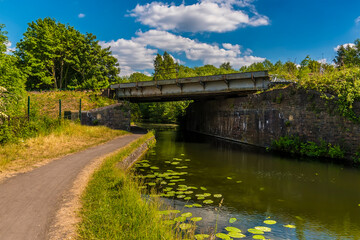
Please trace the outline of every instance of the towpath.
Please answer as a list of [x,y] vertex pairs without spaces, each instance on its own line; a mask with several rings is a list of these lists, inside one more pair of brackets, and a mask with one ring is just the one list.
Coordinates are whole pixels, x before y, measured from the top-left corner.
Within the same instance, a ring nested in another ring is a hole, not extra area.
[[63,157],[48,164],[26,173],[15,176],[6,180],[0,184],[0,240],[35,240],[48,239],[49,229],[57,210],[60,208],[62,196],[71,188],[74,181],[83,168],[100,157],[115,151],[127,145],[142,136],[144,132],[138,132],[133,134],[120,137],[98,146],[92,147],[83,151]]

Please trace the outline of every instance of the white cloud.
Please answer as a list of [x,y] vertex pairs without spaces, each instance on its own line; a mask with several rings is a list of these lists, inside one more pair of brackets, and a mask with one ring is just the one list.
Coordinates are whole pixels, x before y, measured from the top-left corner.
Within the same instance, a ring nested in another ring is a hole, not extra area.
[[360,22],[360,16],[355,19],[355,24],[359,24]]
[[341,46],[344,46],[345,48],[350,47],[352,48],[355,47],[355,44],[351,43],[347,43],[345,44],[339,45],[333,49],[335,50],[333,51],[338,51]]
[[79,15],[78,13],[78,18],[84,18],[86,15],[82,13],[80,13]]
[[217,45],[199,42],[194,40],[173,34],[165,31],[154,30],[150,30],[147,32],[137,32],[138,37],[133,40],[144,45],[150,46],[170,52],[185,53],[187,59],[192,60],[199,60],[206,64],[218,66],[225,62],[230,62],[234,68],[239,68],[242,66],[251,64],[255,62],[260,62],[265,60],[265,58],[250,56],[241,56],[240,46],[227,43],[222,44],[222,48]]
[[5,45],[7,49],[5,53],[7,54],[11,54],[14,50],[15,52],[15,47],[11,47],[12,45],[13,44],[9,41],[5,43]]
[[[269,21],[268,17],[258,14],[255,8],[249,0],[203,0],[199,2],[191,5],[182,4],[177,6],[159,2],[154,2],[143,5],[138,5],[130,12],[130,16],[134,17],[143,24],[161,30],[173,30],[183,32],[225,32],[234,30],[240,27],[268,25]],[[249,8],[250,13],[244,10],[235,9],[235,6],[245,8],[243,7]]]
[[153,68],[153,60],[157,51],[157,50],[147,48],[142,44],[136,42],[132,40],[119,39],[116,41],[104,42],[100,42],[101,47],[111,47],[112,55],[117,58],[120,65],[121,70],[120,75],[122,76],[129,75],[134,72]]
[[[205,43],[200,42],[164,31],[154,30],[150,30],[146,32],[138,32],[136,37],[134,37],[130,40],[122,39],[118,39],[117,41],[103,42],[99,43],[104,47],[110,47],[113,54],[119,61],[122,76],[131,74],[136,71],[141,71],[153,69],[153,61],[157,52],[156,48],[171,53],[184,54],[187,59],[195,61],[201,61],[205,64],[209,64],[218,66],[225,62],[230,62],[233,67],[237,69],[245,65],[249,65],[255,62],[260,62],[266,60],[263,58],[249,55],[251,54],[242,55],[241,50],[241,46],[237,44],[223,43],[220,48],[218,45]],[[180,60],[173,57],[177,62],[182,63]],[[248,48],[245,52],[251,53]]]

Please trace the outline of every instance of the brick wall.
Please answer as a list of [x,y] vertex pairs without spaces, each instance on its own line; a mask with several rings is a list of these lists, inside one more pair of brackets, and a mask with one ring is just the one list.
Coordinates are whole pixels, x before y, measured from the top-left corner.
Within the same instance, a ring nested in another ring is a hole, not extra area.
[[[338,115],[336,103],[324,100],[318,92],[312,91],[298,90],[293,85],[285,89],[279,89],[259,94],[256,94],[245,97],[231,98],[227,99],[195,102],[190,105],[187,111],[187,119],[186,126],[188,130],[216,136],[250,144],[265,147],[270,146],[273,140],[278,140],[281,136],[292,135],[298,136],[305,141],[313,141],[319,143],[321,139],[332,144],[338,144],[347,152],[348,156],[359,150],[360,144],[360,124],[348,120]],[[360,114],[360,103],[354,103],[354,109],[357,114]]]
[[[131,120],[130,109],[128,105],[124,103],[120,103],[112,105],[87,111],[82,111],[81,116],[81,124],[86,125],[94,126],[95,125],[103,125],[113,129],[130,130],[130,122]],[[65,112],[65,116],[73,120],[79,119],[79,112]]]

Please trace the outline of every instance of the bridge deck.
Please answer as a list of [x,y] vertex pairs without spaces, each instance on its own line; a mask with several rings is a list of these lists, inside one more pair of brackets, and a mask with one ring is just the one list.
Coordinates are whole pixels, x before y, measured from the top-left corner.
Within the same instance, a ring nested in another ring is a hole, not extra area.
[[207,98],[216,96],[245,95],[259,90],[263,90],[267,89],[270,83],[270,79],[267,71],[263,71],[259,72],[239,73],[230,74],[207,76],[176,79],[153,81],[127,83],[115,84],[110,86],[111,89],[116,91],[116,96],[120,99],[128,100],[132,102],[168,101],[178,100]]

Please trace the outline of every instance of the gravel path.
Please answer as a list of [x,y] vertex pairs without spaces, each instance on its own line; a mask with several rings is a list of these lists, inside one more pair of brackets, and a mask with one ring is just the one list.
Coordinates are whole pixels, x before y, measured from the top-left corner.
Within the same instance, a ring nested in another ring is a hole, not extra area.
[[55,216],[56,211],[60,208],[61,199],[62,195],[69,191],[75,179],[82,169],[96,159],[100,157],[115,151],[123,147],[142,136],[142,133],[138,133],[121,137],[101,145],[93,147],[78,153],[72,154],[49,163],[30,172],[18,175],[6,180],[0,184],[0,240],[19,240],[17,239],[36,240],[47,239],[50,226]]

